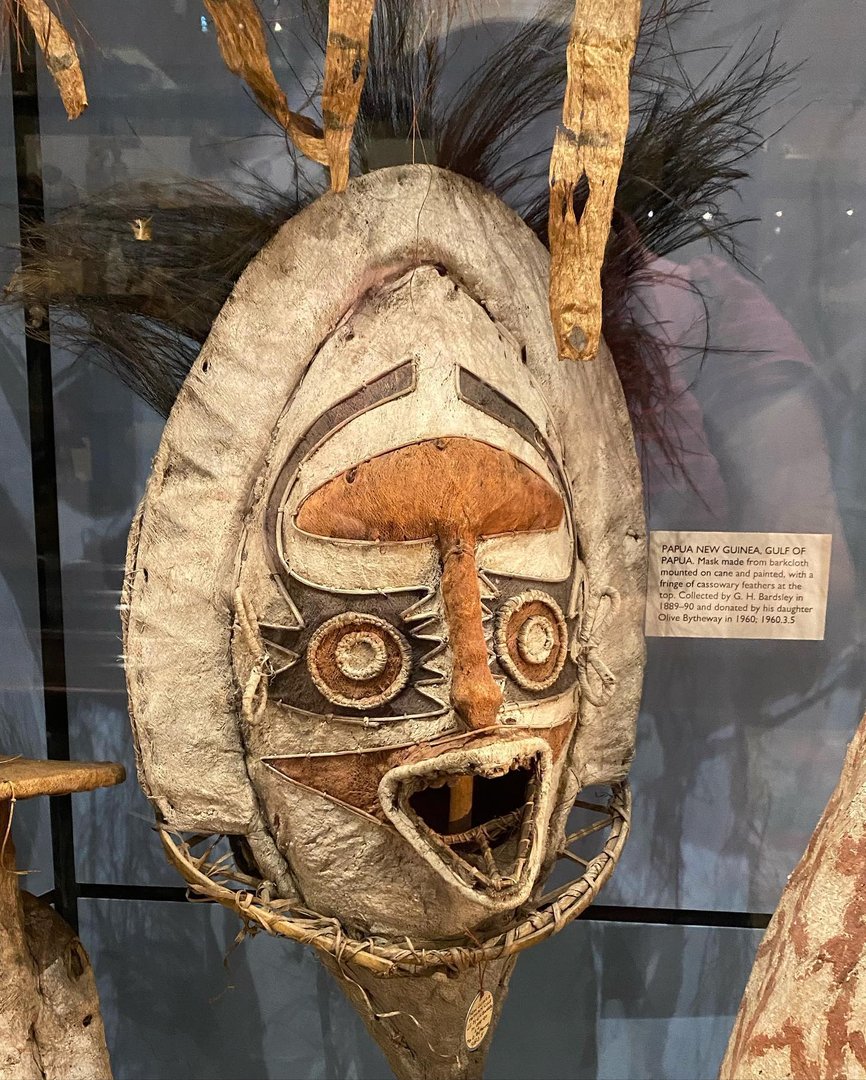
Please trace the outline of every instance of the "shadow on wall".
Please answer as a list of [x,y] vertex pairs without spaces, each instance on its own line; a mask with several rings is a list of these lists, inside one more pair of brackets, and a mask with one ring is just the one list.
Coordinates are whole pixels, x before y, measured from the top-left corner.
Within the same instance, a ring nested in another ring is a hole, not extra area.
[[833,533],[833,547],[826,633],[824,641],[649,639],[646,682],[633,780],[638,813],[629,851],[610,891],[621,901],[672,906],[771,911],[826,802],[862,704],[864,679],[862,624],[846,527],[839,510],[824,423],[845,424],[851,405],[832,393],[795,332],[756,284],[719,257],[697,257],[681,267],[662,259],[654,266],[664,277],[641,293],[642,318],[667,340],[676,393],[667,427],[682,450],[688,476],[672,477],[650,457],[645,466],[652,528]]
[[[42,688],[41,660],[26,382],[21,318],[7,314],[0,326],[0,475],[0,520],[3,526],[0,547],[0,756],[46,757]],[[18,868],[30,871],[23,886],[36,894],[51,891],[53,880],[48,799],[34,799],[16,803],[14,821]]]

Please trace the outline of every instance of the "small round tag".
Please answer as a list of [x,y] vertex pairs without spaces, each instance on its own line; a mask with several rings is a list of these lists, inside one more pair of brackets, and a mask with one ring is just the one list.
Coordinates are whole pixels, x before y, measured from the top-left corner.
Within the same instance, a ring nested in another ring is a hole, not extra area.
[[481,1045],[490,1027],[493,1015],[494,1002],[493,995],[489,991],[483,990],[474,998],[467,1012],[464,1033],[465,1042],[468,1049],[473,1052]]

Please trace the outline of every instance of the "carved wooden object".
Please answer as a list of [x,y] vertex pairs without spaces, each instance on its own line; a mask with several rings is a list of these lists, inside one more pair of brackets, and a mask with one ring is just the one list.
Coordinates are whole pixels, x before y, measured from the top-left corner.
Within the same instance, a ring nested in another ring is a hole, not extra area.
[[855,1080],[866,1076],[866,833],[866,717],[850,744],[840,779],[804,855],[789,880],[757,954],[720,1072],[721,1080]]
[[95,982],[87,954],[70,927],[44,902],[19,889],[11,829],[14,800],[38,796],[66,794],[121,783],[125,774],[122,766],[112,763],[93,763],[0,758],[0,1080],[110,1080],[111,1072]]

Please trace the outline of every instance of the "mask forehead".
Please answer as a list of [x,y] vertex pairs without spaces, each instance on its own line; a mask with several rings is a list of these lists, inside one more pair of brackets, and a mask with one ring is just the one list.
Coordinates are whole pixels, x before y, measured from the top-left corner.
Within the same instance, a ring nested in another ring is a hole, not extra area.
[[[287,408],[274,438],[270,472],[260,482],[261,497],[248,512],[236,582],[255,611],[278,678],[275,697],[295,709],[294,722],[270,723],[268,747],[254,739],[261,755],[335,752],[433,737],[455,728],[446,690],[451,668],[440,588],[440,554],[431,534],[397,542],[337,538],[300,526],[297,513],[323,485],[402,448],[410,453],[426,441],[471,446],[493,457],[502,453],[548,490],[559,509],[541,532],[513,531],[479,540],[479,571],[501,576],[498,586],[487,576],[482,586],[489,601],[519,592],[519,577],[557,584],[558,603],[568,610],[576,562],[571,519],[555,432],[546,403],[525,368],[522,350],[511,335],[441,269],[423,266],[370,292],[324,343]],[[350,712],[339,694],[329,705],[316,692],[318,671],[309,671],[308,651],[317,627],[349,608],[371,620],[385,619],[399,628],[414,667],[423,660],[420,697],[409,685],[396,703],[387,703],[396,716]],[[563,700],[525,721],[545,725],[574,711],[564,679],[557,689]],[[233,639],[237,676],[242,682],[250,662],[242,638]],[[519,405],[480,378],[479,371],[508,389]],[[338,723],[316,722],[337,713]],[[322,395],[310,393],[308,387],[326,387]],[[524,708],[514,703],[515,721]]]
[[[428,439],[469,438],[507,451],[563,494],[562,465],[547,406],[524,366],[519,345],[452,279],[433,267],[424,267],[389,285],[366,304],[325,344],[312,365],[303,387],[323,387],[323,393],[299,393],[281,428],[275,457],[283,460],[271,487],[268,527],[274,531],[274,572],[288,568],[312,581],[348,590],[416,584],[435,572],[436,555],[425,537],[396,549],[388,544],[360,545],[326,543],[295,525],[298,508],[311,493],[334,477],[389,450]],[[573,549],[571,519],[567,513],[554,532],[531,538],[538,578],[560,581],[571,574]],[[504,536],[486,546],[489,568],[506,574],[527,562],[522,537]],[[323,410],[329,392],[335,400]],[[520,405],[505,397],[505,388]],[[346,395],[347,384],[358,388]]]

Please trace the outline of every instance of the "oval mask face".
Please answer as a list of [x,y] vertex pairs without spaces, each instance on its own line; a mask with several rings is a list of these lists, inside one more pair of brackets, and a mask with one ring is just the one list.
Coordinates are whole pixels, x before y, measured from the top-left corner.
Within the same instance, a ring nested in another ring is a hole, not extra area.
[[[219,783],[225,783],[222,817],[240,819],[253,858],[279,890],[359,931],[437,939],[461,934],[530,901],[563,844],[566,815],[580,786],[623,777],[632,751],[642,658],[643,523],[633,445],[613,367],[606,351],[591,365],[559,364],[547,325],[544,254],[526,228],[492,197],[442,172],[407,167],[372,175],[339,200],[324,199],[289,224],[244,274],[175,407],[143,509],[127,638],[131,695],[145,783],[167,817],[188,824],[220,816]],[[170,680],[149,644],[159,593],[184,583],[168,562],[163,525],[169,519],[188,555],[186,584],[204,608],[187,605],[190,644],[174,656],[177,684],[205,683],[202,661],[210,655],[215,685],[229,692],[182,723],[187,768],[199,753],[200,791],[168,761],[167,717],[160,719],[152,695]],[[322,235],[323,219],[330,226],[332,275],[314,273],[302,241]],[[211,438],[210,461],[192,469],[178,446],[193,421],[206,426],[189,445]],[[351,232],[352,217],[374,231],[366,243]],[[307,321],[287,326],[285,312],[293,309]],[[231,468],[214,474],[214,455]]]
[[[565,754],[577,714],[577,669],[570,655],[577,631],[583,571],[577,556],[568,490],[551,418],[521,359],[520,346],[448,274],[421,266],[371,292],[320,350],[277,429],[272,468],[244,531],[236,589],[256,621],[269,672],[267,705],[244,716],[248,768],[275,839],[318,909],[335,910],[344,883],[322,871],[320,858],[338,867],[347,848],[370,853],[405,907],[418,889],[451,890],[461,898],[440,916],[478,919],[526,901],[538,877]],[[256,659],[243,635],[235,635],[235,671],[242,686]],[[371,910],[354,918],[382,918],[381,898],[370,896]],[[302,865],[310,846],[315,846],[315,866]]]

